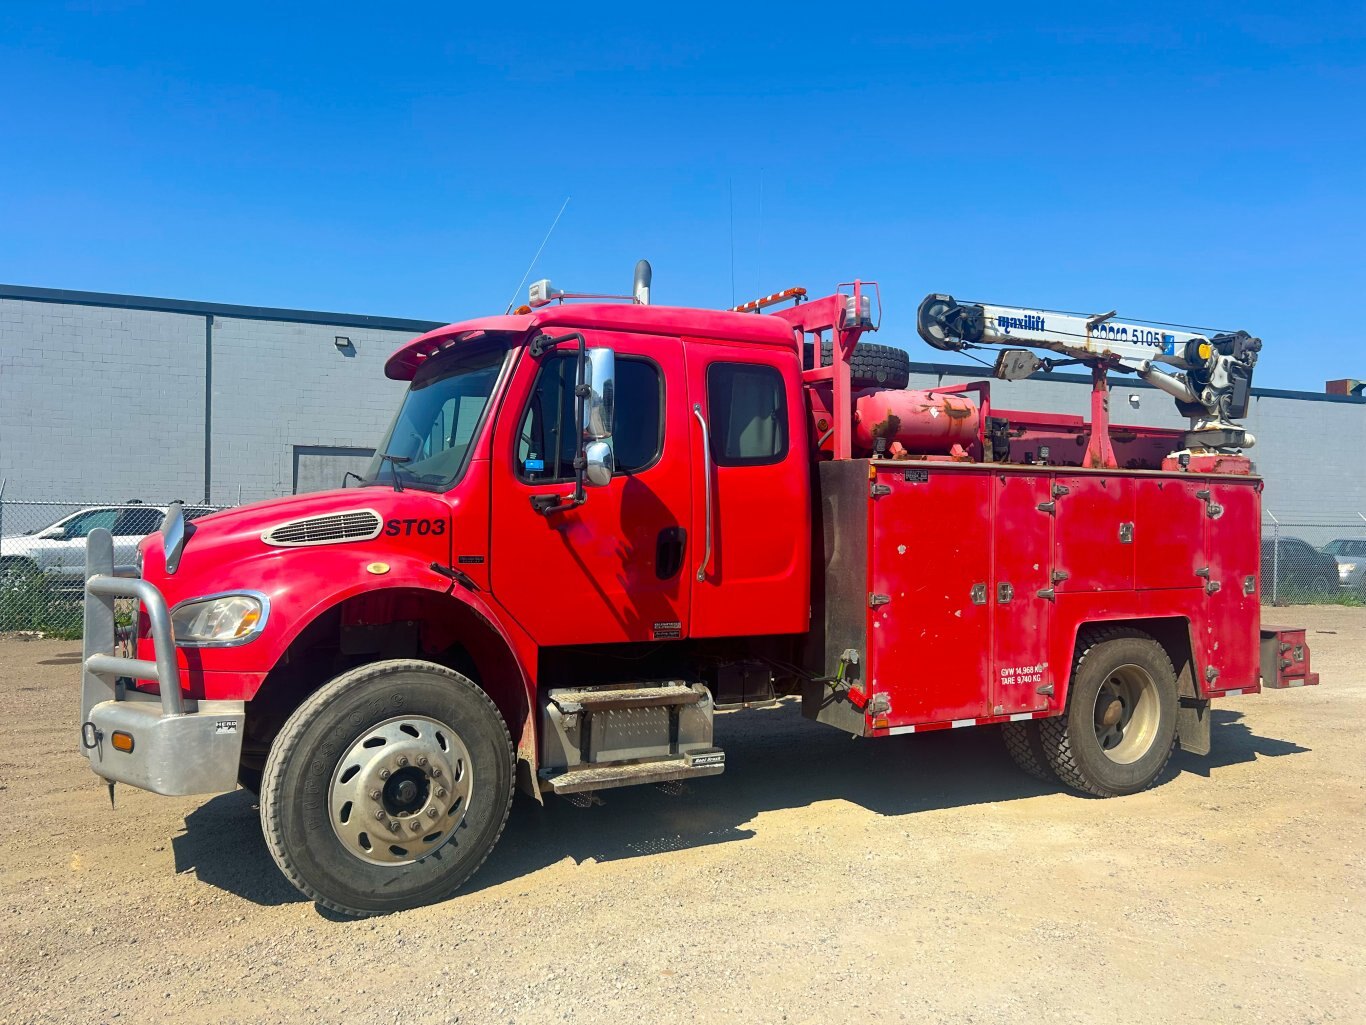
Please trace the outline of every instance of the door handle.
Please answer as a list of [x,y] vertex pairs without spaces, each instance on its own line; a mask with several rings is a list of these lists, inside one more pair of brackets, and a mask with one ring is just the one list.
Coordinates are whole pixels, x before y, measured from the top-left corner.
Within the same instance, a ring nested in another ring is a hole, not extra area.
[[694,404],[693,413],[701,428],[703,447],[704,502],[705,510],[705,539],[703,559],[697,571],[696,578],[699,582],[705,581],[713,550],[712,506],[712,465],[708,426],[702,413],[700,404]]
[[687,532],[685,528],[675,526],[662,529],[658,534],[655,565],[657,579],[667,580],[678,574],[682,568],[685,549]]

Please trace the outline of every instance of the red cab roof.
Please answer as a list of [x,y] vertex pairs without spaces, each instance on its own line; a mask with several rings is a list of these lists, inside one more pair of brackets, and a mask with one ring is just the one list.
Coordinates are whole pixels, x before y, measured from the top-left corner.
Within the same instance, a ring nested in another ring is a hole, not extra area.
[[526,333],[534,329],[549,329],[619,331],[664,335],[710,338],[795,349],[796,340],[792,326],[779,318],[755,314],[743,314],[695,308],[625,304],[565,304],[543,307],[528,314],[484,317],[455,323],[430,331],[406,343],[391,356],[384,367],[387,378],[410,381],[423,362],[437,351],[479,334],[495,332]]

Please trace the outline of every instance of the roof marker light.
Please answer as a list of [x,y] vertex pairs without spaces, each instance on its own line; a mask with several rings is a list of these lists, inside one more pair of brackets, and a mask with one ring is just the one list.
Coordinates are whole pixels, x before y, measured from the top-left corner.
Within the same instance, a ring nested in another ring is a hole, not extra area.
[[803,287],[797,286],[728,309],[727,312],[757,312],[768,306],[792,299],[799,301],[806,296],[807,290]]

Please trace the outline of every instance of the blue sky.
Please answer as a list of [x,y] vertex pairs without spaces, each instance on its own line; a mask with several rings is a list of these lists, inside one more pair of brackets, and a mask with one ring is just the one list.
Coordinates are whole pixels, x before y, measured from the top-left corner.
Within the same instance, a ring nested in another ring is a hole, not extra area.
[[8,0],[0,13],[0,282],[439,319],[501,311],[565,196],[572,199],[534,274],[579,291],[625,291],[638,256],[653,261],[656,302],[725,306],[738,300],[801,283],[817,294],[855,276],[880,280],[886,311],[882,341],[904,344],[918,360],[935,355],[914,336],[914,309],[926,292],[1251,330],[1267,341],[1257,385],[1319,390],[1326,377],[1366,376],[1366,331],[1352,313],[1366,288],[1366,8],[1361,4],[1019,4],[773,7],[642,4],[578,9],[573,5],[288,5],[89,2],[56,5]]

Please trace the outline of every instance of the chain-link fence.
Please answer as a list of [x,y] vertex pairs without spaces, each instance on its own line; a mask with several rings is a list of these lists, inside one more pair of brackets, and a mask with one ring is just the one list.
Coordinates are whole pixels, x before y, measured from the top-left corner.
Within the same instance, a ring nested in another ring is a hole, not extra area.
[[[54,636],[75,637],[81,635],[85,537],[95,527],[105,527],[113,533],[116,567],[121,572],[134,573],[138,542],[161,527],[167,506],[148,502],[90,503],[0,500],[0,632],[35,631]],[[1282,521],[1269,512],[1263,527],[1261,554],[1262,601],[1272,605],[1311,603],[1366,604],[1366,517],[1330,522],[1311,523]],[[206,505],[185,505],[186,517],[191,519],[220,508]],[[131,601],[121,601],[118,608],[122,617],[131,613]]]
[[[138,544],[143,537],[161,528],[168,506],[140,502],[110,503],[84,503],[0,500],[0,632],[35,631],[51,636],[76,637],[81,633],[86,538],[90,531],[103,526],[113,534],[116,572],[134,573]],[[185,515],[190,519],[216,510],[217,506],[185,505]],[[131,600],[120,600],[115,607],[121,618],[131,615]]]
[[1350,520],[1311,523],[1283,521],[1269,512],[1263,526],[1261,554],[1262,601],[1267,604],[1278,605],[1303,603],[1366,604],[1366,519],[1360,515]]

